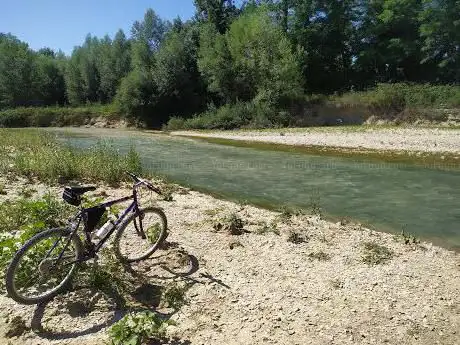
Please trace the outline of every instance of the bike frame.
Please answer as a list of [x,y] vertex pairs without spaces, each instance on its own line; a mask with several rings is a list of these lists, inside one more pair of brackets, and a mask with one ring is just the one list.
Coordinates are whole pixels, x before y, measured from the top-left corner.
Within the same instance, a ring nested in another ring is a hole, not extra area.
[[[99,242],[95,244],[91,241],[91,233],[85,224],[83,229],[86,237],[84,245],[86,252],[84,256],[75,262],[84,262],[94,257],[108,239],[129,214],[132,212],[139,214],[139,206],[137,196],[137,188],[144,183],[142,182],[137,182],[133,187],[133,191],[132,195],[99,204],[92,207],[96,207],[107,208],[112,206],[129,200],[133,200],[131,204],[127,207],[117,219],[114,224],[114,226]],[[70,222],[74,224],[73,229],[61,253],[56,261],[59,261],[70,243],[73,236],[75,236],[81,223],[83,216],[90,208],[81,209]],[[139,229],[137,226],[136,221],[134,221],[135,228],[139,235],[145,238],[145,234],[143,231],[142,221],[141,219]],[[58,241],[57,241],[50,251],[51,253]],[[73,264],[73,262],[68,264]]]

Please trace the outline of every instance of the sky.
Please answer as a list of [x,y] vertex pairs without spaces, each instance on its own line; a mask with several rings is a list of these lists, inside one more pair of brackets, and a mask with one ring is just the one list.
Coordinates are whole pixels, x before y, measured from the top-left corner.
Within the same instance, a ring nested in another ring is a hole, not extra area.
[[135,20],[142,20],[145,11],[149,8],[153,8],[160,17],[171,20],[178,16],[185,20],[193,16],[195,10],[192,0],[73,0],[0,0],[0,32],[9,33],[28,43],[31,48],[36,50],[46,46],[56,51],[60,49],[69,56],[75,45],[81,45],[88,33],[98,37],[102,37],[107,34],[112,37],[121,28],[129,36],[131,26]]

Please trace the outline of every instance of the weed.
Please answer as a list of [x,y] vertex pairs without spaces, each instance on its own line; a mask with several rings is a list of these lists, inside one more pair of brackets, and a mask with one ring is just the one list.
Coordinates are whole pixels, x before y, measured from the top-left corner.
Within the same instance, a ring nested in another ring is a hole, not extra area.
[[334,279],[330,281],[332,287],[336,289],[342,289],[344,286],[344,282],[339,279]]
[[205,210],[204,213],[206,215],[212,217],[216,216],[218,214],[223,211],[223,208],[219,207],[218,208],[210,209]]
[[0,195],[7,195],[7,190],[6,192],[5,186],[4,184],[0,184]]
[[326,234],[320,233],[322,234],[318,234],[317,237],[318,241],[324,243],[329,244],[330,242],[325,235]]
[[268,224],[267,222],[263,221],[259,226],[256,230],[256,233],[260,235],[266,234],[269,233],[273,233],[277,235],[280,235],[280,232],[278,228],[277,227],[277,223],[274,221]]
[[307,255],[310,259],[314,259],[320,261],[329,261],[331,258],[332,257],[328,254],[322,251],[317,251],[319,252],[313,252]]
[[286,223],[290,222],[293,216],[298,216],[303,215],[303,211],[302,210],[298,208],[294,208],[287,206],[283,206],[280,210],[280,215],[279,213],[278,217],[281,221]]
[[420,240],[416,237],[413,235],[409,233],[406,233],[404,229],[403,229],[400,234],[395,236],[395,240],[399,241],[406,245],[416,245],[420,244]]
[[214,230],[219,231],[223,230],[227,231],[232,235],[241,235],[244,231],[243,226],[244,228],[244,223],[242,219],[236,213],[232,213],[228,215],[219,220],[217,220],[213,226]]
[[394,252],[384,246],[379,245],[374,242],[366,242],[362,244],[364,248],[362,259],[363,262],[370,265],[375,265],[379,264],[384,263],[393,258]]
[[37,191],[36,189],[32,188],[25,187],[19,191],[18,195],[24,198],[31,198]]
[[317,192],[315,193],[313,193],[310,197],[310,207],[312,214],[316,215],[321,217],[322,213],[321,202],[321,198],[319,193]]
[[290,231],[287,238],[287,241],[295,244],[299,244],[304,243],[309,241],[309,239],[308,235],[304,234],[301,234],[294,231]]
[[123,345],[127,344],[132,345],[139,345],[147,343],[149,341],[160,341],[164,338],[166,333],[165,329],[168,324],[174,324],[170,321],[167,321],[163,319],[156,313],[149,311],[141,311],[143,312],[130,313],[125,316],[119,321],[112,326],[109,330],[110,343],[113,345]]
[[165,306],[172,308],[176,310],[180,309],[183,305],[187,303],[187,298],[186,300],[185,294],[189,287],[188,285],[183,286],[179,286],[179,285],[174,283],[167,287],[162,295],[162,301]]
[[242,242],[237,241],[233,241],[229,243],[229,248],[232,250],[238,247],[242,247],[244,246],[240,243]]

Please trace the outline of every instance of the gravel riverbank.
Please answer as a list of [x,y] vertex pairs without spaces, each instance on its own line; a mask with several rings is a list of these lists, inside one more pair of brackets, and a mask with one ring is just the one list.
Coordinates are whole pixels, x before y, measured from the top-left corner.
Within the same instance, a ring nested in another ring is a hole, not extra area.
[[259,141],[272,143],[292,145],[307,145],[353,148],[358,148],[382,150],[391,150],[421,152],[440,153],[444,152],[455,153],[460,153],[460,129],[422,128],[389,128],[363,127],[330,127],[295,129],[286,129],[259,131],[240,130],[203,132],[195,131],[180,131],[172,132],[173,135],[180,135],[222,138],[237,140]]
[[[427,243],[405,244],[403,239],[364,228],[358,224],[332,223],[313,215],[283,214],[217,199],[201,193],[181,189],[173,195],[173,202],[157,201],[168,217],[170,233],[169,246],[142,263],[132,265],[132,269],[143,276],[150,287],[164,286],[173,282],[189,286],[186,295],[188,303],[171,317],[178,325],[168,327],[168,335],[178,337],[172,344],[207,344],[220,345],[243,344],[433,344],[454,345],[460,343],[460,258],[458,254]],[[112,298],[97,291],[77,290],[58,297],[43,306],[20,306],[4,295],[0,296],[0,344],[29,344],[33,345],[64,344],[102,344],[107,338],[107,328],[125,312],[116,305]],[[13,184],[8,183],[0,201],[16,198],[19,190],[34,186],[35,196],[49,191],[59,196],[62,189],[41,184],[30,185],[21,179]],[[183,274],[175,274],[167,268],[168,258],[180,252],[190,255],[194,268]],[[244,231],[239,235],[232,235],[220,225],[229,213],[243,220]],[[19,316],[25,321],[25,330],[11,339],[5,336],[14,318]],[[106,188],[109,197],[126,194],[129,190]],[[93,300],[84,311],[74,306]],[[152,303],[151,310],[160,308]]]

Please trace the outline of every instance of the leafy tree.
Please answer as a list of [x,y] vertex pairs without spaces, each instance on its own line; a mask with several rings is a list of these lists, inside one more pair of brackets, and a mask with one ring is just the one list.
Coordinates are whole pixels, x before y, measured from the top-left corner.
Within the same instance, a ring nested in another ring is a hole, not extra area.
[[429,1],[425,0],[423,3],[423,10],[420,14],[421,25],[420,27],[422,42],[423,59],[422,63],[427,64],[434,63],[438,68],[437,73],[431,78],[437,81],[452,82],[460,83],[460,1],[456,0],[433,0]]
[[206,89],[197,67],[197,53],[199,41],[199,33],[197,25],[193,23],[189,23],[181,26],[175,25],[174,29],[170,32],[156,55],[156,59],[153,74],[154,79],[158,89],[158,97],[157,112],[164,115],[163,121],[172,115],[179,114],[185,116],[190,115],[198,111],[202,111],[205,103],[206,95]]
[[163,20],[157,15],[153,9],[148,9],[145,14],[142,22],[135,21],[132,27],[131,32],[133,39],[136,41],[144,42],[152,52],[158,50],[159,47],[171,25],[169,22]]
[[420,47],[418,14],[421,10],[422,6],[421,0],[375,0],[363,3],[364,14],[361,27],[359,51],[357,57],[357,67],[362,79],[367,78],[372,81],[388,82],[392,81],[409,80],[415,81],[422,77],[422,72],[420,66]]
[[[200,48],[199,68],[209,83],[210,91],[216,91],[230,101],[255,99],[276,104],[298,95],[301,91],[301,76],[298,61],[298,55],[292,52],[291,43],[281,29],[272,19],[267,11],[263,8],[257,11],[244,14],[232,24],[228,32],[224,36],[212,31],[212,27],[207,27],[202,33],[202,44]],[[208,39],[214,35],[214,39]]]
[[34,75],[34,53],[29,49],[27,44],[20,41],[15,37],[9,34],[0,34],[0,108],[22,105],[28,105],[31,100],[35,98]]
[[66,102],[65,91],[65,83],[63,74],[58,61],[55,57],[56,55],[53,50],[47,49],[46,50],[40,49],[35,60],[35,87],[37,88],[36,93],[39,99],[42,100],[45,105],[55,105],[57,104],[62,105]]
[[232,21],[237,15],[238,11],[232,0],[195,0],[196,14],[197,18],[202,21],[206,22],[211,23],[216,27],[219,33],[223,34],[227,30],[230,25]]

